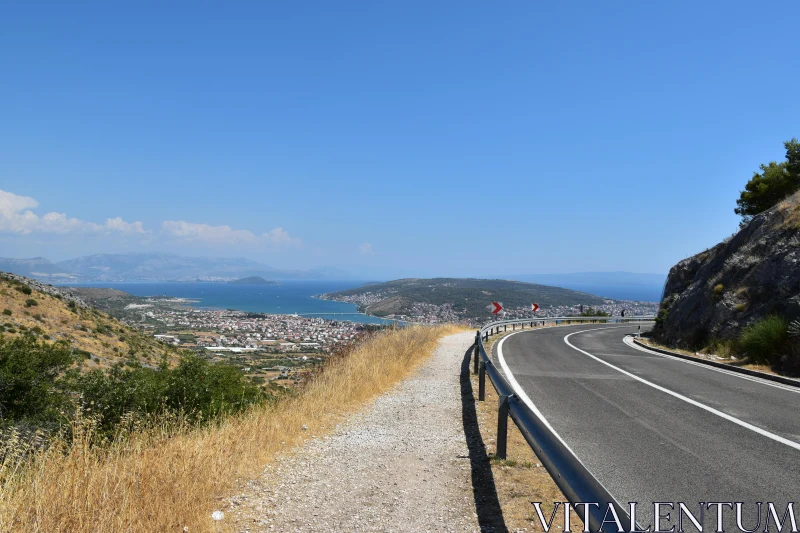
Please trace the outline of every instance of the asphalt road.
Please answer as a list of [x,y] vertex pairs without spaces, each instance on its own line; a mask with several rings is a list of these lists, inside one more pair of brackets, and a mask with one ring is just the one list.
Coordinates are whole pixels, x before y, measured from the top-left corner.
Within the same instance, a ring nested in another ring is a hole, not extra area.
[[[653,502],[683,502],[698,516],[701,502],[743,502],[744,527],[753,530],[758,518],[756,502],[764,502],[760,531],[764,531],[768,502],[774,502],[781,518],[789,502],[800,502],[800,389],[725,372],[629,347],[623,341],[624,335],[637,331],[637,325],[581,325],[533,330],[512,334],[495,344],[493,357],[498,360],[500,353],[517,384],[576,455],[622,505],[638,501],[638,522],[645,527],[653,523]],[[716,524],[716,507],[704,512],[704,530],[713,531]],[[724,509],[726,531],[737,531],[735,511]],[[663,522],[667,529],[677,523],[675,511],[670,522]],[[684,530],[695,530],[687,519]],[[795,516],[800,523],[800,509],[795,509]],[[770,531],[776,530],[770,518]]]

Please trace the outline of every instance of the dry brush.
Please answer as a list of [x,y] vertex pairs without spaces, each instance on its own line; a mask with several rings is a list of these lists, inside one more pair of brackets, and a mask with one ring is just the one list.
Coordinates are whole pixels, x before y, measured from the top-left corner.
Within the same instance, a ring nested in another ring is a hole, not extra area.
[[80,423],[72,443],[58,442],[24,456],[24,439],[9,439],[0,446],[0,531],[57,532],[163,532],[172,531],[215,532],[210,515],[240,482],[257,476],[276,453],[297,444],[306,436],[325,431],[341,417],[392,386],[416,368],[432,353],[440,337],[457,329],[445,327],[415,327],[379,333],[369,338],[345,355],[334,358],[298,393],[279,402],[254,408],[247,412],[201,428],[191,428],[177,419],[166,420],[146,430],[136,430],[108,446],[92,446],[91,423]]

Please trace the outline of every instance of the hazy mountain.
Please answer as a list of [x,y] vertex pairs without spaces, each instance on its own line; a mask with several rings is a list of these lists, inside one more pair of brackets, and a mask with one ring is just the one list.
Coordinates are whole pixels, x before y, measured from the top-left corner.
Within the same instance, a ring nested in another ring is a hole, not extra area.
[[53,263],[44,258],[24,259],[0,259],[0,270],[45,280],[58,281],[188,281],[214,278],[233,279],[256,276],[274,280],[346,279],[351,276],[334,268],[325,268],[313,270],[282,270],[245,258],[225,258],[189,257],[163,253],[129,253],[125,254],[97,254]]
[[133,253],[129,254],[99,254],[81,257],[57,263],[62,268],[89,279],[127,280],[178,280],[202,277],[245,277],[269,270],[271,267],[244,258],[224,259],[197,257],[185,257],[171,254],[155,253]]
[[74,277],[69,271],[41,257],[36,258],[24,259],[0,258],[0,271],[11,272],[23,276],[42,279],[63,280],[68,280]]
[[100,254],[82,257],[58,263],[63,269],[79,274],[83,278],[98,280],[167,280],[190,281],[198,279],[219,278],[238,278],[259,276],[274,280],[305,279],[332,279],[339,273],[331,269],[307,270],[280,270],[258,262],[244,258],[224,258],[190,257],[161,253],[134,253],[130,254]]

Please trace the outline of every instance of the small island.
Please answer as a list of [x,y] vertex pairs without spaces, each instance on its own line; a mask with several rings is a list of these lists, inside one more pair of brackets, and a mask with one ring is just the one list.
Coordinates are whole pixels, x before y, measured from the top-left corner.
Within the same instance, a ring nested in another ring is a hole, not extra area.
[[279,282],[267,280],[259,276],[251,276],[227,282],[231,284],[264,285],[275,285]]

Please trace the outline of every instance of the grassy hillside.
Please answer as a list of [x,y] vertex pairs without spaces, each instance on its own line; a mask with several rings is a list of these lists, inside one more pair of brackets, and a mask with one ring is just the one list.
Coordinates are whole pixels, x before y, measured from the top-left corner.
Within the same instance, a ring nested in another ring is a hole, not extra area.
[[599,305],[605,302],[604,298],[586,293],[551,286],[505,280],[470,279],[446,278],[419,279],[413,278],[375,284],[324,295],[328,299],[357,303],[362,311],[379,316],[409,313],[412,304],[451,305],[454,312],[463,318],[486,317],[486,307],[493,301],[501,301],[507,308],[526,307],[535,301],[542,307],[573,305]]
[[[0,531],[53,532],[141,532],[186,531],[208,533],[223,531],[209,518],[212,511],[221,507],[223,498],[235,492],[238,483],[258,477],[273,456],[313,435],[323,435],[342,418],[413,372],[434,351],[440,336],[458,331],[454,328],[413,327],[381,332],[366,339],[362,344],[329,361],[324,370],[295,394],[282,397],[279,401],[262,403],[236,416],[225,417],[214,424],[191,428],[176,417],[141,431],[133,431],[109,447],[92,446],[90,431],[79,432],[71,442],[55,443],[51,448],[30,451],[23,439],[0,440]],[[244,526],[230,524],[224,531],[242,530]]]
[[165,353],[172,362],[177,361],[179,354],[175,348],[168,347],[88,305],[69,291],[44,285],[36,281],[8,274],[0,274],[0,333],[8,338],[14,338],[29,330],[47,342],[66,341],[78,353],[85,352],[85,359],[81,364],[85,369],[108,367],[114,363],[135,360],[145,365],[156,365]]

